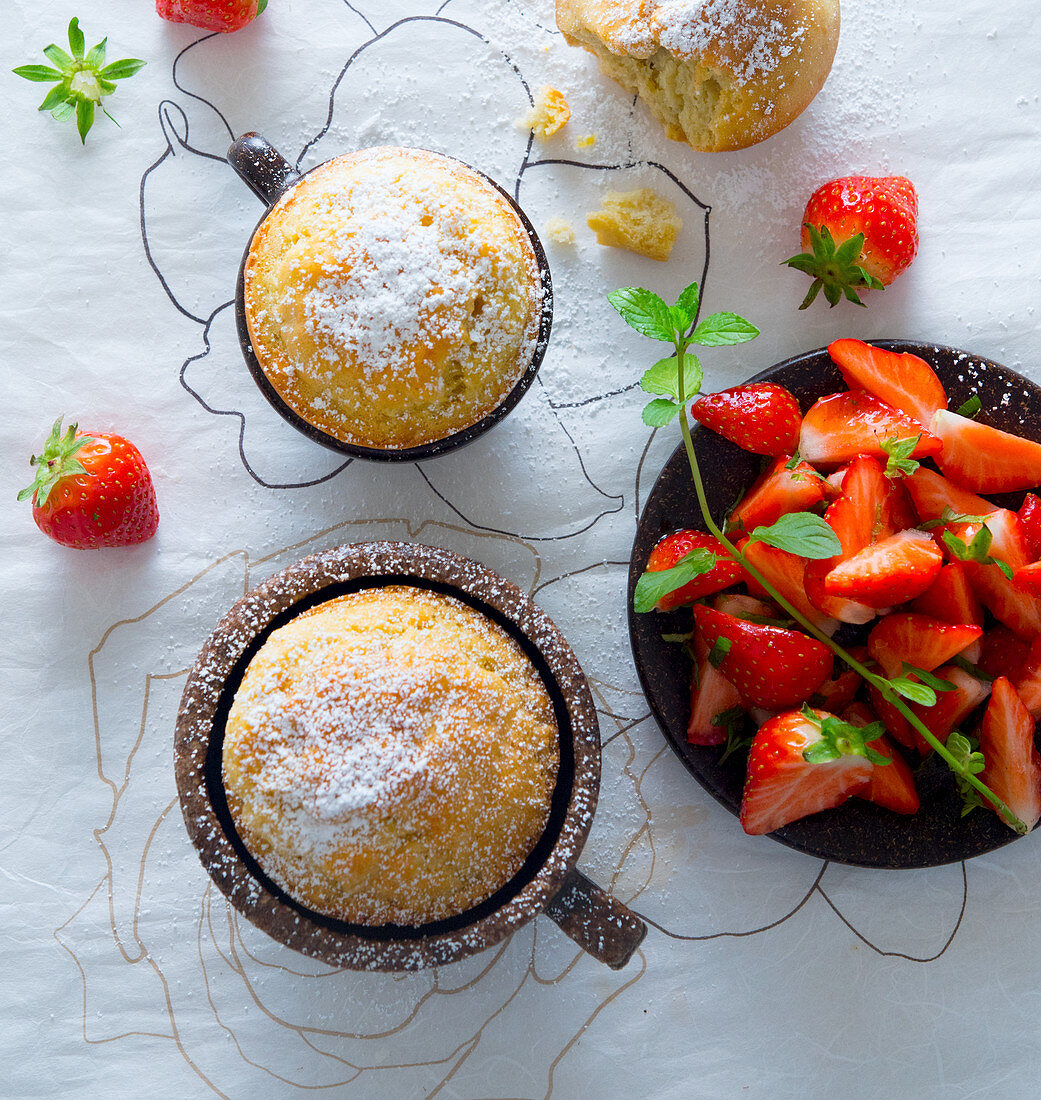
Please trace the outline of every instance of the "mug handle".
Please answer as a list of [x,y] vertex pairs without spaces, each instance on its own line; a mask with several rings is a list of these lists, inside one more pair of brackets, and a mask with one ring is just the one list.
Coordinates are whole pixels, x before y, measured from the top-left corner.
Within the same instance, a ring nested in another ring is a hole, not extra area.
[[247,132],[238,137],[227,150],[226,159],[240,177],[266,206],[270,206],[301,177],[300,173],[284,159],[278,151],[257,132]]
[[614,970],[625,966],[648,932],[646,924],[615,898],[608,894],[574,867],[568,871],[562,888],[546,909],[547,915],[573,940],[585,951]]

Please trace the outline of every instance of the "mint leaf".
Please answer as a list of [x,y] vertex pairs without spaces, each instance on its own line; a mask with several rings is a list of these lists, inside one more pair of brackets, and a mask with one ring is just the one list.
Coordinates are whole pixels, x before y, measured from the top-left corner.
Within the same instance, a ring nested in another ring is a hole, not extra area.
[[718,312],[701,321],[690,335],[689,339],[691,343],[709,347],[734,345],[754,339],[760,334],[758,329],[745,319],[734,313],[728,312]]
[[665,570],[644,572],[638,581],[635,589],[633,605],[636,612],[642,613],[651,611],[663,597],[682,587],[698,576],[711,571],[716,562],[716,555],[705,548],[695,548],[672,567]]
[[956,414],[970,419],[974,419],[982,409],[982,403],[980,398],[974,394],[967,400],[956,410]]
[[674,308],[675,313],[681,321],[680,330],[685,333],[694,322],[697,315],[699,304],[699,289],[697,283],[690,283],[680,294]]
[[[669,396],[678,401],[680,396],[678,358],[674,355],[660,360],[645,372],[640,381],[641,388],[650,393]],[[696,356],[684,354],[683,389],[686,399],[695,396],[700,390],[702,379],[702,369]]]
[[655,428],[664,426],[677,416],[680,411],[681,406],[669,400],[663,399],[655,399],[648,403],[642,411],[642,420],[648,426]]
[[913,702],[928,707],[936,705],[936,694],[931,686],[904,677],[896,677],[889,680],[890,686],[903,697]]
[[657,294],[642,288],[631,287],[618,289],[607,294],[609,301],[628,325],[640,333],[653,339],[670,342],[674,340],[676,335],[670,308]]
[[956,761],[955,780],[963,802],[961,816],[965,816],[977,807],[984,805],[981,793],[965,779],[965,775],[976,775],[983,771],[985,764],[984,755],[978,751],[978,742],[965,736],[959,730],[952,730],[946,742],[946,747]]
[[912,675],[938,693],[944,693],[958,690],[956,686],[948,680],[938,677],[933,673],[906,662],[902,662],[901,672],[903,676]]
[[783,516],[770,527],[757,526],[751,533],[750,540],[764,543],[811,560],[827,559],[842,554],[841,543],[833,530],[821,517],[809,512],[794,512]]
[[722,764],[734,753],[750,747],[754,737],[753,733],[744,734],[748,717],[745,711],[740,707],[732,707],[712,717],[712,724],[726,728],[727,732],[727,739],[724,749],[717,763]]
[[985,523],[968,543],[950,531],[943,531],[942,539],[954,557],[963,562],[973,562],[983,565],[995,565],[1007,579],[1012,580],[1015,573],[1006,561],[990,556],[988,552],[992,542],[992,534]]
[[720,636],[716,640],[709,652],[707,656],[708,661],[714,668],[719,669],[722,663],[732,647],[732,640]]
[[939,519],[930,520],[920,523],[919,527],[924,530],[928,530],[951,523],[982,523],[989,517],[984,515],[973,515],[958,513],[946,505]]

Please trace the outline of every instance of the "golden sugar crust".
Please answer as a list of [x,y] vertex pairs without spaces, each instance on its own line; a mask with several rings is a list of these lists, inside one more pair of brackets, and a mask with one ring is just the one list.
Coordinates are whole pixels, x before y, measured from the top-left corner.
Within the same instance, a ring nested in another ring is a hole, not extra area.
[[456,160],[421,150],[379,146],[333,159],[306,175],[278,201],[252,238],[244,273],[244,305],[252,347],[263,372],[289,407],[312,425],[346,444],[397,450],[429,443],[467,428],[495,410],[532,360],[538,333],[543,298],[537,261],[528,233],[512,206],[487,180]]
[[556,0],[557,23],[568,42],[596,54],[602,71],[641,99],[671,137],[704,151],[734,150],[756,144],[784,128],[803,112],[823,85],[832,67],[840,29],[839,0]]
[[306,907],[360,925],[420,924],[458,914],[487,898],[518,872],[546,827],[559,764],[559,740],[552,702],[534,666],[515,641],[481,613],[450,597],[409,586],[397,585],[364,590],[323,603],[271,634],[251,662],[230,708],[223,749],[223,773],[229,808],[243,842],[271,878]]

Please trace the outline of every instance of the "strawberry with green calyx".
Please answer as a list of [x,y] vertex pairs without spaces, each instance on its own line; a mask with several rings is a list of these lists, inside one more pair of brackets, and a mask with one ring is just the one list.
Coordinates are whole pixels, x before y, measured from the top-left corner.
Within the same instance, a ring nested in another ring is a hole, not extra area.
[[43,53],[56,67],[41,65],[27,65],[14,68],[13,73],[30,81],[55,84],[40,105],[39,110],[50,112],[55,119],[61,120],[75,115],[78,132],[83,143],[93,124],[98,106],[111,121],[116,122],[102,105],[102,99],[117,90],[115,82],[133,76],[147,63],[138,59],[125,59],[105,64],[107,37],[85,53],[85,40],[76,17],[69,23],[68,36],[71,54],[54,44],[45,47]]
[[918,200],[913,184],[903,176],[882,177],[848,176],[825,183],[811,195],[804,212],[801,239],[803,253],[788,259],[785,264],[812,276],[813,282],[799,309],[808,308],[822,288],[826,299],[832,307],[842,298],[863,306],[857,291],[866,288],[881,289],[889,284],[908,267],[916,255],[918,244],[917,216]]
[[37,472],[33,483],[18,494],[18,500],[33,499],[33,520],[46,535],[63,545],[80,549],[129,546],[149,540],[157,531],[158,513],[153,483],[142,456],[135,446],[123,437],[106,433],[81,434],[74,423],[63,433],[61,417],[54,424],[41,454],[30,459]]
[[868,745],[883,733],[881,723],[862,729],[825,712],[805,707],[801,710],[782,713],[764,723],[753,738],[749,754],[748,771],[742,797],[740,820],[746,834],[759,835],[771,832],[807,815],[838,806],[854,793],[866,786],[876,765],[887,766],[891,760]]
[[[685,408],[687,400],[696,395],[701,379],[701,364],[686,352],[692,341],[715,347],[752,340],[759,330],[737,315],[719,313],[698,324],[698,288],[693,284],[682,292],[674,307],[644,288],[626,288],[609,293],[608,299],[626,322],[648,337],[666,342],[674,352],[644,375],[643,388],[665,396],[644,409],[644,422],[657,428],[677,417],[696,498],[706,530],[720,542],[724,553],[743,566],[754,584],[760,588],[812,639],[816,639],[854,670],[921,735],[960,780],[986,796],[994,805],[1002,802],[960,759],[948,751],[909,708],[901,696],[907,692],[915,702],[936,702],[935,690],[924,683],[910,680],[912,687],[882,677],[835,642],[779,592],[721,530],[711,514]],[[749,540],[765,542],[810,560],[833,558],[843,550],[838,537],[822,517],[804,512],[783,515],[771,528],[753,530]],[[1002,818],[1018,833],[1024,834],[1029,828],[1001,803]],[[889,432],[878,440],[879,457],[888,457],[880,443],[914,434]],[[929,453],[934,453],[940,441],[928,440]],[[855,450],[847,458],[834,461],[837,466],[861,453]],[[707,562],[702,573],[713,567]]]
[[156,0],[156,12],[162,18],[172,22],[185,23],[206,30],[222,33],[230,33],[238,30],[255,20],[266,8],[268,0]]

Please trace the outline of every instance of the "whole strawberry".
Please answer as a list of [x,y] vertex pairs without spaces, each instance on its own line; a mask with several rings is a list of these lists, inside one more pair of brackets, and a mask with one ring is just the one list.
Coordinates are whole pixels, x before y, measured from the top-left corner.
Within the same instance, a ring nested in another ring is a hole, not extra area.
[[54,424],[41,455],[30,458],[36,472],[34,483],[18,493],[18,500],[33,499],[33,517],[38,527],[52,539],[68,547],[87,549],[112,546],[128,546],[148,540],[156,533],[159,518],[152,479],[139,450],[123,437],[105,433],[81,434],[74,423],[63,433],[60,417]]
[[206,30],[224,33],[234,32],[247,25],[263,12],[268,0],[156,0],[156,13],[168,21],[189,24]]
[[788,390],[776,383],[747,383],[730,389],[698,396],[690,406],[691,415],[706,427],[722,435],[747,451],[768,456],[791,455],[798,446],[802,415],[797,400]]
[[801,244],[804,252],[784,262],[810,275],[814,280],[799,309],[807,309],[822,288],[826,299],[833,306],[843,297],[859,305],[864,305],[857,293],[857,289],[886,287],[911,264],[918,249],[917,213],[919,204],[912,181],[900,176],[878,177],[846,176],[826,183],[812,194],[804,211]]

